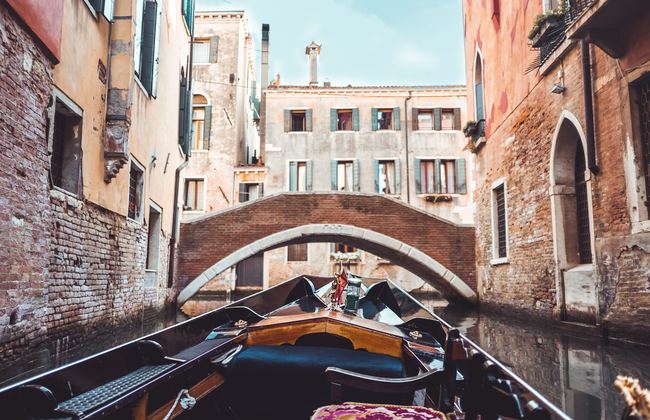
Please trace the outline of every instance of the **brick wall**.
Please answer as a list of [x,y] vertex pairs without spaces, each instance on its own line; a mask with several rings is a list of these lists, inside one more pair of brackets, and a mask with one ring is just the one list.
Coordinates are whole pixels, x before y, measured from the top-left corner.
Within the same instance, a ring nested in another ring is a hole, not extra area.
[[0,359],[5,360],[28,346],[36,345],[45,339],[46,327],[46,299],[43,278],[47,274],[50,239],[48,234],[50,213],[48,193],[48,164],[45,109],[47,105],[52,85],[52,64],[30,35],[4,3],[0,4],[0,95]]
[[161,255],[157,279],[150,285],[145,286],[145,269],[147,246],[147,226],[130,220],[88,202],[83,202],[58,191],[51,192],[52,215],[52,252],[49,268],[50,275],[47,283],[48,313],[48,335],[52,340],[67,336],[70,341],[78,340],[99,326],[114,327],[146,310],[161,309],[169,298],[166,294],[168,240],[163,238],[160,245]]
[[[532,2],[528,8],[523,5],[503,8],[501,18],[506,25],[496,29],[483,24],[492,12],[483,5],[472,7],[473,13],[465,16],[466,54],[467,62],[473,64],[477,47],[484,53],[485,108],[488,116],[487,144],[477,155],[475,179],[477,183],[474,197],[476,205],[476,254],[479,297],[482,305],[501,310],[528,312],[541,317],[563,319],[560,295],[564,275],[554,253],[554,240],[561,244],[562,238],[554,238],[551,187],[551,149],[558,122],[563,114],[573,114],[579,128],[585,132],[585,119],[580,45],[558,49],[566,54],[549,60],[552,66],[527,73],[523,70],[532,60],[535,53],[527,44],[526,31],[518,29],[504,32],[504,28],[521,28],[514,23],[523,21],[524,28],[530,28],[540,2]],[[594,245],[593,284],[596,296],[596,322],[614,335],[647,341],[650,328],[645,321],[650,311],[650,232],[647,227],[632,228],[638,204],[631,200],[638,195],[634,166],[640,165],[640,157],[630,152],[638,140],[631,129],[629,87],[630,73],[644,66],[650,70],[646,54],[636,53],[647,49],[650,43],[638,35],[619,64],[596,46],[590,46],[592,63],[591,74],[594,93],[596,159],[600,172],[590,177]],[[493,265],[491,191],[493,183],[502,178],[506,180],[509,254],[507,264]],[[551,94],[552,84],[560,82],[558,72],[564,76],[562,82],[566,89],[562,94]],[[505,57],[498,54],[505,45],[513,51]],[[649,16],[637,24],[633,31],[646,26]],[[472,80],[473,65],[467,65],[468,80]]]
[[376,194],[311,193],[286,193],[272,196],[224,211],[196,222],[183,223],[181,227],[177,287],[181,288],[218,261],[248,244],[278,232],[309,224],[346,224],[368,229],[394,238],[414,247],[428,255],[446,267],[475,289],[474,250],[474,229],[470,227],[460,227],[394,200]]

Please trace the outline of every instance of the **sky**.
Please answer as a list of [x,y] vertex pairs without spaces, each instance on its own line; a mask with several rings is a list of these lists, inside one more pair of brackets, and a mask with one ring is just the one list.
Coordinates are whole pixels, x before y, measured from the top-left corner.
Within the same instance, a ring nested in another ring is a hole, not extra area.
[[282,84],[307,85],[309,76],[305,46],[313,40],[322,45],[318,68],[318,82],[330,81],[334,86],[359,85],[437,85],[465,83],[461,0],[196,0],[196,11],[243,10],[247,13],[256,48],[256,63],[259,70],[261,29],[262,22],[270,24],[270,49],[269,80],[280,72]]

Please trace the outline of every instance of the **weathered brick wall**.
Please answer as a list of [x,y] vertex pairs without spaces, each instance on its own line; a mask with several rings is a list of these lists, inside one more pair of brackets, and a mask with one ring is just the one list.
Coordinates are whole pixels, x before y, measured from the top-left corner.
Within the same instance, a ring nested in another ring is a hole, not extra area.
[[157,280],[154,284],[145,286],[145,269],[147,246],[147,226],[130,220],[88,202],[83,202],[58,191],[51,191],[52,213],[52,252],[49,269],[50,275],[47,283],[48,311],[48,335],[52,340],[67,336],[70,341],[78,340],[98,327],[114,327],[150,309],[161,309],[170,298],[166,293],[168,240],[162,239],[160,246],[161,256]]
[[3,1],[0,5],[0,353],[0,361],[11,357],[26,347],[36,345],[45,339],[46,329],[46,300],[43,278],[47,273],[50,238],[48,234],[50,211],[48,193],[48,164],[45,111],[51,91],[52,81],[52,64],[30,35],[21,25]]
[[351,225],[371,230],[401,241],[425,253],[449,269],[475,290],[474,239],[474,227],[460,227],[399,202],[377,194],[309,193],[287,193],[270,196],[196,221],[181,224],[178,272],[176,287],[181,288],[221,259],[249,244],[272,234],[300,226],[312,224],[338,224]]
[[[478,291],[483,305],[507,311],[514,309],[545,317],[562,317],[558,299],[551,199],[551,149],[554,134],[563,111],[571,113],[585,131],[585,121],[580,45],[573,45],[544,76],[540,72],[525,74],[523,69],[533,58],[527,43],[525,31],[514,30],[504,33],[504,27],[517,27],[507,22],[524,19],[526,25],[534,20],[534,8],[541,7],[541,2],[533,2],[533,8],[519,7],[503,9],[501,19],[507,25],[495,29],[484,24],[490,10],[481,4],[473,15],[466,15],[466,55],[472,64],[477,47],[484,53],[485,106],[488,117],[487,143],[477,156],[475,201],[476,205],[477,263]],[[631,166],[640,165],[640,156],[630,156],[631,145],[640,141],[631,130],[630,105],[628,71],[647,65],[650,42],[637,34],[633,46],[619,64],[594,45],[590,46],[592,61],[591,73],[594,96],[596,158],[600,172],[590,176],[591,198],[594,232],[594,282],[598,298],[597,321],[615,335],[647,341],[650,328],[646,322],[650,309],[650,232],[634,230],[632,218],[637,204],[629,200],[637,186]],[[502,177],[507,182],[508,264],[492,265],[492,227],[491,190],[494,182]],[[550,93],[561,72],[566,90],[561,94]],[[512,54],[504,58],[494,52],[505,46],[512,49]],[[644,22],[634,24],[640,28],[627,29],[638,32],[650,18],[646,17]],[[468,77],[472,77],[473,66],[468,66]]]
[[[479,153],[477,163],[481,181],[475,190],[477,237],[477,263],[480,282],[479,288],[481,302],[488,306],[504,308],[514,307],[520,310],[532,311],[544,316],[551,316],[556,300],[551,204],[549,194],[551,145],[557,122],[563,110],[568,110],[579,119],[583,119],[580,71],[580,49],[573,49],[564,61],[565,85],[575,87],[561,96],[550,93],[552,80],[540,79],[525,102],[520,104],[500,126],[495,129],[487,144]],[[501,178],[506,180],[509,264],[491,266],[492,252],[492,230],[491,197],[492,182]]]

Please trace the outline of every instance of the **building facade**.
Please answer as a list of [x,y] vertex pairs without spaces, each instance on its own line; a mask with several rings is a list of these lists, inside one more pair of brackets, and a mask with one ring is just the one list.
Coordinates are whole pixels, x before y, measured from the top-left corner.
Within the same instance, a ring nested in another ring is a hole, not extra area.
[[[13,266],[30,277],[7,283],[7,295],[21,295],[25,284],[32,284],[31,297],[1,303],[8,324],[0,347],[0,355],[20,356],[22,349],[38,345],[33,331],[18,328],[24,321],[37,320],[38,333],[60,351],[102,328],[108,328],[142,317],[144,312],[161,310],[173,297],[169,262],[174,243],[173,223],[177,213],[174,184],[186,158],[184,126],[189,114],[179,108],[179,98],[187,97],[193,4],[189,1],[131,0],[98,1],[66,0],[53,3],[53,16],[59,16],[57,64],[53,67],[36,54],[37,48],[24,53],[15,66],[34,77],[42,71],[43,83],[20,82],[40,99],[15,107],[31,117],[33,147],[21,154],[39,163],[24,166],[25,179],[16,178],[14,187],[35,192],[24,198],[24,206],[40,216],[36,218],[17,216],[13,228],[24,232],[14,238],[30,234],[35,244],[22,252],[39,254],[38,267],[20,268],[18,262]],[[46,15],[40,12],[27,17],[28,25]],[[11,42],[14,46],[31,45],[26,42]],[[17,57],[16,52],[7,50],[8,56]],[[3,110],[2,115],[14,115]]]
[[234,205],[239,202],[242,191],[239,184],[248,184],[243,192],[253,198],[264,193],[258,185],[258,178],[263,177],[264,171],[260,164],[260,145],[258,129],[259,115],[253,42],[245,12],[230,12],[201,12],[195,14],[196,28],[193,55],[193,108],[191,150],[192,158],[184,174],[185,191],[183,215],[185,219]]
[[[320,86],[311,81],[310,86],[273,86],[266,91],[266,126],[265,161],[268,172],[265,189],[270,194],[287,191],[337,191],[386,194],[456,224],[471,224],[473,211],[471,196],[471,154],[464,149],[465,143],[460,130],[465,117],[465,86],[366,87],[342,87]],[[331,275],[341,262],[362,276],[398,280],[409,290],[430,291],[425,281],[386,260],[344,244],[311,243],[290,246],[265,253],[266,286],[299,274]],[[313,67],[310,73],[314,76],[316,72]]]
[[642,340],[647,339],[647,316],[650,305],[650,238],[648,202],[648,128],[650,124],[648,108],[650,42],[644,32],[650,19],[647,4],[640,2],[618,14],[610,2],[602,0],[568,2],[545,0],[506,5],[494,2],[463,1],[464,12],[466,70],[470,119],[481,122],[468,141],[476,153],[475,184],[478,289],[482,305],[523,311],[560,320],[596,324],[607,333]]

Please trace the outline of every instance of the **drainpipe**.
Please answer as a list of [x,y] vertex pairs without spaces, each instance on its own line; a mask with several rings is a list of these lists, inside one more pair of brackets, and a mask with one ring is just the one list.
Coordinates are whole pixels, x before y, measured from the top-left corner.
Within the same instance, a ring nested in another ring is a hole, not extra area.
[[582,71],[583,81],[583,86],[585,121],[586,134],[587,152],[587,159],[588,167],[594,176],[599,174],[599,168],[596,163],[595,148],[594,120],[593,97],[593,93],[591,71],[591,60],[589,48],[589,44],[585,40],[581,40]]
[[408,102],[412,97],[412,91],[408,91],[408,97],[404,99],[405,127],[405,144],[406,166],[406,175],[407,187],[406,185],[407,193],[407,202],[410,206],[411,203],[410,196],[410,170],[409,147],[409,135],[408,137],[409,129],[409,123],[408,114],[409,116],[408,107]]
[[[189,163],[189,156],[185,155],[184,161],[176,168],[175,173],[173,207],[173,215],[171,236],[169,246],[168,279],[168,286],[172,288],[174,275],[176,252],[177,236],[177,229],[179,213],[178,202],[180,173]],[[192,17],[192,24],[190,34],[190,44],[188,72],[188,82],[189,92],[192,93],[192,76],[194,33],[195,28],[194,19],[194,15]],[[194,14],[195,0],[192,0],[192,13]],[[192,104],[192,99],[190,96],[189,100]]]

